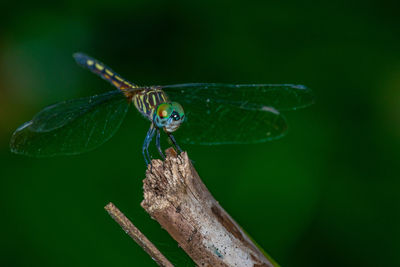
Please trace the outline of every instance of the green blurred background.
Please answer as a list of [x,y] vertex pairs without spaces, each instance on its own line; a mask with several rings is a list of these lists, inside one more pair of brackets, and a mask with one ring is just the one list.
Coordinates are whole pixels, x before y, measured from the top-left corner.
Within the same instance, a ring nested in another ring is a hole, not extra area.
[[83,1],[53,4],[18,1],[1,4],[0,31],[0,199],[1,206],[0,235],[0,266],[156,266],[149,256],[122,232],[102,208],[111,200],[178,266],[193,265],[172,239],[140,207],[145,167],[140,149],[149,125],[133,108],[118,132],[109,142],[92,152],[78,156],[36,159],[13,155],[9,151],[9,140],[13,131],[45,106],[62,100],[97,94],[114,88],[89,72],[78,67],[72,58],[73,52],[82,51],[98,58],[132,81],[144,85],[195,82],[259,83],[298,83],[307,85],[315,91],[317,103],[308,109],[285,113],[290,125],[290,133],[282,140],[256,145],[229,145],[210,147],[184,145],[205,183],[220,203],[281,266],[400,266],[400,163],[400,23],[398,2],[393,0],[313,1]]

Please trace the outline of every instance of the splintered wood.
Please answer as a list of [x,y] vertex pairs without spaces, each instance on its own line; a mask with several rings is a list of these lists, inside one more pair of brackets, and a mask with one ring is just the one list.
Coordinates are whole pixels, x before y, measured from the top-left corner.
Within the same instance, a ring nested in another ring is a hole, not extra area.
[[148,168],[144,181],[144,199],[140,205],[171,235],[198,266],[242,266],[271,267],[277,265],[263,254],[239,226],[219,204],[210,193],[201,180],[193,166],[185,151],[179,156],[169,151],[166,161],[156,160],[151,161],[153,166]]

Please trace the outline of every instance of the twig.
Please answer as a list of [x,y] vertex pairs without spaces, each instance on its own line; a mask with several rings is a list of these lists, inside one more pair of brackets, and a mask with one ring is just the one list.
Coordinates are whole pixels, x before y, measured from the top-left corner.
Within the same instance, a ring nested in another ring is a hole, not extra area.
[[146,238],[143,233],[141,233],[139,229],[135,227],[131,221],[111,202],[104,207],[109,214],[122,228],[130,237],[150,255],[156,262],[160,266],[173,267],[172,263],[155,247],[151,241]]

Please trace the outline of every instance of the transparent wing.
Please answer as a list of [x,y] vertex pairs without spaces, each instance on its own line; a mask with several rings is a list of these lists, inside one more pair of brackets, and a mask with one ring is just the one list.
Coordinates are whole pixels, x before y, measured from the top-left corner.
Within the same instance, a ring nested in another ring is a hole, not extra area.
[[122,100],[123,94],[120,92],[115,90],[99,95],[65,101],[54,104],[46,107],[41,111],[35,115],[31,121],[30,130],[37,132],[46,132],[54,130],[60,128],[79,117],[99,107],[105,106],[109,103],[115,101]]
[[161,86],[169,96],[171,101],[175,101],[181,103],[185,111],[187,121],[182,124],[181,129],[176,134],[181,141],[188,143],[211,145],[220,144],[245,143],[252,143],[263,142],[281,137],[287,132],[287,125],[284,117],[280,114],[279,110],[293,110],[311,105],[315,101],[311,90],[301,85],[282,84],[278,85],[242,85],[220,84],[182,84]]
[[125,116],[129,106],[127,99],[120,91],[112,91],[104,94],[62,102],[45,108],[40,112],[30,121],[25,123],[14,132],[10,143],[11,151],[18,154],[40,157],[77,154],[91,150],[102,144],[112,137],[119,127]]
[[207,145],[230,144],[236,144],[257,143],[275,139],[283,136],[287,130],[287,125],[284,117],[279,112],[274,109],[266,106],[264,110],[250,110],[242,109],[237,106],[219,104],[207,107],[207,109],[203,109],[198,106],[188,106],[185,110],[185,117],[186,119],[178,131],[174,134],[178,140],[186,143]]
[[311,90],[303,85],[283,84],[245,84],[241,85],[229,84],[201,83],[194,83],[190,84],[182,84],[161,86],[167,93],[170,97],[172,101],[177,101],[186,104],[214,103],[234,105],[246,109],[258,109],[265,106],[272,107],[280,111],[293,110],[309,106],[314,103],[314,96]]

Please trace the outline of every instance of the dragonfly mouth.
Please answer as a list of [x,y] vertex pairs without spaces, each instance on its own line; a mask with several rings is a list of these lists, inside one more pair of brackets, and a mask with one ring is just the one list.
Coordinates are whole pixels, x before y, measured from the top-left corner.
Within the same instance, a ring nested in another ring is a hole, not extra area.
[[173,120],[165,126],[164,129],[166,132],[171,133],[177,130],[179,127],[181,123],[181,121],[177,121]]

